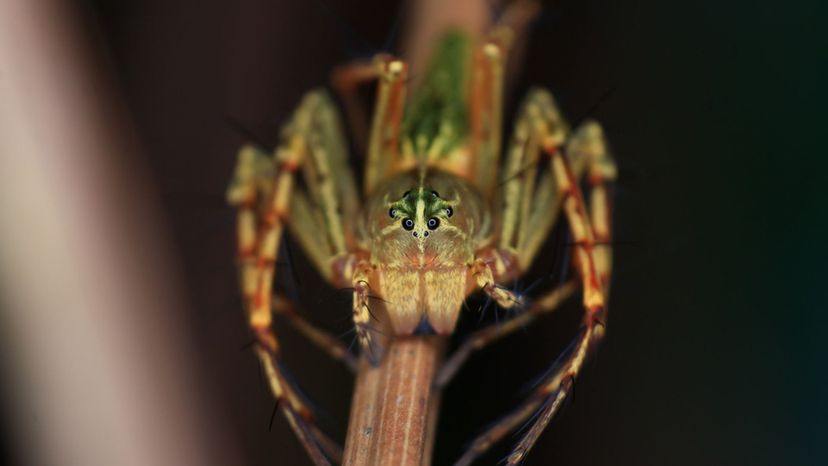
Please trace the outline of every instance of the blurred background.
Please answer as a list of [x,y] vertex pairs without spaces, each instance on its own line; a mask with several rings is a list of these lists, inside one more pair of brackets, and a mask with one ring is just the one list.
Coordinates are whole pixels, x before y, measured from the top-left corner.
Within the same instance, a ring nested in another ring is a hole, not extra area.
[[[310,464],[282,416],[270,421],[274,405],[248,343],[234,265],[234,213],[222,200],[240,144],[251,139],[272,146],[284,121],[306,90],[327,84],[333,66],[381,51],[405,17],[398,2],[363,0],[287,2],[86,1],[62,2],[7,0],[0,8],[0,231],[2,414],[5,464]],[[608,338],[577,384],[574,399],[544,434],[526,464],[734,465],[825,464],[828,430],[823,332],[826,311],[824,227],[819,225],[825,195],[822,88],[828,44],[820,26],[827,11],[819,3],[604,1],[548,1],[532,32],[508,102],[509,116],[530,85],[549,87],[572,122],[590,115],[603,123],[620,167],[615,216],[616,243]],[[516,406],[526,385],[544,371],[575,334],[580,311],[574,299],[563,310],[475,356],[445,393],[434,464],[449,464],[485,425]],[[287,365],[323,413],[322,426],[343,439],[353,381],[348,372],[286,327],[281,328]],[[350,330],[349,295],[324,287],[295,244],[288,244],[290,266],[281,271],[281,286],[301,303],[311,320],[339,335]],[[522,287],[561,268],[566,240],[559,231]],[[496,464],[513,444],[507,440],[480,463]],[[477,313],[465,312],[460,333],[480,325]]]

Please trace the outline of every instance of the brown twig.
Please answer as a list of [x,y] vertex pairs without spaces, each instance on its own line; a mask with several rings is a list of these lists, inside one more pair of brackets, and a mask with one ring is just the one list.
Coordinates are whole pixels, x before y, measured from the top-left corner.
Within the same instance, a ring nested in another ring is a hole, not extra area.
[[344,455],[344,465],[376,465],[385,464],[422,466],[430,464],[440,398],[440,393],[433,385],[433,379],[443,359],[446,338],[435,336],[414,336],[394,339],[388,343],[379,366],[373,367],[364,356],[361,360],[354,393]]

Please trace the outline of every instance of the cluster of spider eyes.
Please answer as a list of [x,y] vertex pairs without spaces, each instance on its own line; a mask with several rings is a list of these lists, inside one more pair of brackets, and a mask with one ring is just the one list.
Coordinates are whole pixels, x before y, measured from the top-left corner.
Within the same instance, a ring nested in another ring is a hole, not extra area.
[[[410,218],[403,218],[401,221],[403,228],[408,231],[414,230],[415,222]],[[436,217],[428,218],[427,225],[430,231],[438,228],[440,224],[440,219]],[[392,218],[396,218],[398,210],[392,207],[389,211],[389,216]],[[447,217],[451,217],[453,214],[453,210],[451,207],[447,207],[444,211]],[[434,192],[433,193],[435,197],[439,197],[438,193]],[[425,232],[423,236],[428,236],[429,232]],[[405,197],[411,192],[406,192]],[[414,233],[415,237],[418,234]]]
[[[427,226],[430,230],[434,230],[439,227],[440,223],[440,219],[436,217],[433,217],[427,220]],[[409,231],[414,228],[414,221],[410,218],[404,218],[401,222],[404,229]],[[393,208],[389,210],[389,216],[392,218],[396,218],[397,214],[397,209]],[[451,207],[447,207],[445,210],[447,217],[451,217],[453,214],[453,210]]]

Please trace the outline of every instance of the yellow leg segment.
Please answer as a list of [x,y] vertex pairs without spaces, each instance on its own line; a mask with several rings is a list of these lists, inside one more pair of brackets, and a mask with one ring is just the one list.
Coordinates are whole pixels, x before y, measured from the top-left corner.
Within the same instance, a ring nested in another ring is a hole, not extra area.
[[364,180],[364,194],[370,193],[395,165],[400,163],[400,129],[405,101],[405,90],[407,75],[407,66],[404,62],[381,54],[375,59],[375,63],[379,68],[379,83],[368,145],[368,155]]
[[377,352],[376,344],[374,344],[370,326],[371,313],[369,305],[370,293],[370,276],[373,270],[369,262],[361,259],[356,265],[353,275],[353,319],[362,351],[368,356],[369,360],[372,364],[377,364],[381,355]]
[[499,248],[517,251],[520,267],[524,270],[528,268],[553,226],[560,210],[561,198],[554,188],[555,180],[549,173],[542,172],[538,174],[543,162],[540,158],[542,141],[538,125],[539,121],[545,122],[546,131],[549,137],[559,141],[565,140],[569,132],[568,127],[561,116],[550,95],[534,89],[523,104],[516,124],[508,151],[501,190],[502,214],[500,225]]
[[509,42],[506,38],[508,34],[492,35],[476,52],[474,59],[474,71],[472,75],[472,92],[470,117],[471,133],[470,149],[473,154],[471,160],[473,164],[471,177],[477,180],[477,185],[484,195],[491,196],[495,186],[502,138],[501,131],[502,121],[503,89],[505,58]]
[[317,92],[313,132],[308,141],[309,147],[308,160],[303,166],[304,176],[309,192],[319,209],[329,244],[334,255],[343,254],[346,250],[346,225],[342,218],[354,218],[359,208],[358,193],[353,175],[348,163],[346,150],[347,142],[341,128],[341,120],[333,102],[325,92]]
[[473,166],[469,177],[475,180],[478,187],[487,199],[491,199],[497,191],[497,176],[502,147],[502,127],[504,92],[506,88],[508,59],[513,53],[515,44],[522,41],[526,27],[536,16],[540,9],[537,2],[530,0],[519,0],[508,4],[506,10],[488,36],[475,53],[472,80],[470,118],[472,162]]
[[364,157],[366,150],[366,139],[368,135],[368,119],[366,110],[360,99],[358,91],[360,85],[374,81],[379,77],[380,69],[373,60],[360,59],[338,67],[333,72],[331,78],[331,86],[341,98],[349,125],[355,148],[359,156]]
[[501,307],[505,309],[509,309],[523,304],[522,298],[509,290],[498,286],[495,280],[493,272],[490,267],[483,259],[477,258],[471,266],[471,272],[479,288],[480,288]]
[[[297,171],[309,160],[314,163],[316,155],[312,153],[320,137],[318,133],[321,97],[319,93],[310,93],[303,100],[283,134],[283,142],[277,149],[271,162],[267,163],[262,153],[248,146],[241,149],[235,178],[228,192],[228,201],[239,208],[238,231],[239,251],[241,262],[241,285],[246,305],[249,324],[256,338],[256,352],[267,375],[268,382],[279,407],[294,430],[314,463],[318,465],[330,465],[329,458],[341,457],[341,450],[314,425],[312,412],[285,375],[279,361],[280,344],[272,328],[272,299],[276,260],[288,212],[292,203]],[[313,214],[308,208],[304,220],[312,218]],[[320,196],[330,197],[322,188]]]
[[597,122],[587,121],[579,127],[567,145],[567,153],[571,160],[583,159],[587,174],[587,179],[590,189],[589,199],[590,207],[590,218],[595,238],[595,245],[594,252],[597,271],[601,282],[605,289],[604,293],[608,295],[612,262],[611,232],[612,208],[608,184],[613,183],[617,176],[617,170],[616,165],[607,147],[602,128]]

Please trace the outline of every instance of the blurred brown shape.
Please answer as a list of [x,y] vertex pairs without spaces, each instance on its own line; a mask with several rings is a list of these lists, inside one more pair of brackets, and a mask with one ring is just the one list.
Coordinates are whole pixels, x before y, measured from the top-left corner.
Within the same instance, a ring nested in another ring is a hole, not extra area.
[[65,2],[9,0],[0,5],[0,280],[4,308],[0,318],[0,348],[6,386],[10,388],[8,431],[13,435],[19,460],[31,464],[93,465],[98,464],[139,465],[238,464],[236,451],[211,421],[211,415],[183,317],[187,305],[182,297],[176,263],[158,211],[156,195],[146,182],[147,174],[140,162],[138,145],[98,58],[91,52],[74,15]]

